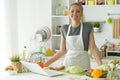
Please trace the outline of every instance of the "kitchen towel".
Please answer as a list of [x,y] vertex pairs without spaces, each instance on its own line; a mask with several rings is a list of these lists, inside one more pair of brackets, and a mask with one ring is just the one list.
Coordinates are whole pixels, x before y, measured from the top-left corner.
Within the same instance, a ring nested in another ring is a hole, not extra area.
[[115,18],[117,19],[113,19],[113,38],[118,39],[120,38],[120,18]]

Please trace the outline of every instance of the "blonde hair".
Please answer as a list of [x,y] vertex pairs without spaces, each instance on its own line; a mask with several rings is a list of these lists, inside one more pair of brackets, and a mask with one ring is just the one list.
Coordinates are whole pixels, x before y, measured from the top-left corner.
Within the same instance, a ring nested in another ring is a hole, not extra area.
[[75,5],[79,6],[82,12],[83,12],[83,6],[79,3],[72,3],[70,6],[69,11],[71,7],[71,6]]
[[[83,14],[83,6],[79,3],[72,3],[69,8],[70,11],[71,6],[76,5],[80,7],[82,14]],[[83,22],[83,16],[81,18],[81,22]]]

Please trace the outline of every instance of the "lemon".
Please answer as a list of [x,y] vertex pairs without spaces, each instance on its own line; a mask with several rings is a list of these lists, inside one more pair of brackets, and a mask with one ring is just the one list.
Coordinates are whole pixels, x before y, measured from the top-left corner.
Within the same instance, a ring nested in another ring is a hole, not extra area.
[[110,24],[112,23],[112,18],[109,17],[107,20],[107,23]]
[[49,48],[47,48],[45,52],[45,55],[48,56],[53,56],[53,51]]

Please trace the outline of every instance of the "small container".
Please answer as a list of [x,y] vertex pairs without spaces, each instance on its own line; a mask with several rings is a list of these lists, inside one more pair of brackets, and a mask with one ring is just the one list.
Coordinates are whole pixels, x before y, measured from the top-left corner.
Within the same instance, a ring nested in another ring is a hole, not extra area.
[[118,4],[120,4],[120,0],[118,0]]
[[97,5],[103,5],[104,4],[104,0],[97,0]]
[[88,5],[95,5],[95,1],[93,0],[88,0]]
[[114,52],[116,45],[115,44],[112,44],[112,49]]
[[28,53],[27,48],[28,47],[24,46],[23,54],[23,58],[24,60],[27,59]]
[[64,16],[67,16],[68,14],[68,7],[66,6],[64,6],[63,13]]
[[60,30],[61,26],[59,24],[56,28],[56,34],[61,34]]
[[107,0],[107,5],[114,5],[115,1],[116,0]]
[[80,5],[85,5],[85,0],[78,0],[78,3],[82,4]]
[[56,15],[61,15],[62,13],[62,8],[61,4],[58,4],[56,7]]

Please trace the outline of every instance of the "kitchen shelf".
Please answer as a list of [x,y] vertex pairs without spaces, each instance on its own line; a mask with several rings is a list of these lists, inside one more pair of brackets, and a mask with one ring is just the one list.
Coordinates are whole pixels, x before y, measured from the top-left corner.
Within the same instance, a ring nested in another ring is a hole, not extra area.
[[[60,35],[58,34],[56,34],[56,28],[58,25],[63,26],[65,24],[69,24],[70,20],[69,22],[69,16],[67,15],[65,16],[61,14],[62,15],[56,15],[56,6],[59,4],[61,4],[62,7],[67,6],[68,10],[70,5],[71,4],[78,1],[79,0],[51,0],[51,23],[50,27],[52,31],[51,39],[50,44],[52,50],[55,51],[57,49],[59,49],[60,45]],[[95,16],[98,17],[98,16],[95,15],[94,14],[92,15],[91,12],[95,11],[96,10],[98,11],[99,8],[101,11],[102,12],[104,12],[105,8],[107,10],[112,8],[115,7],[115,8],[118,7],[119,9],[120,5],[119,3],[118,5],[118,0],[114,0],[116,1],[114,3],[116,4],[111,5],[107,5],[106,1],[108,0],[104,0],[104,4],[102,5],[97,5],[96,2],[98,0],[95,0],[95,4],[93,5],[88,5],[87,2],[89,0],[84,0],[86,1],[86,5],[83,5],[84,11],[86,12],[85,17],[87,15],[87,17],[89,12],[87,12],[89,10],[90,12],[91,10],[90,14],[89,13],[90,17],[88,18],[89,17],[85,18],[85,22],[100,22],[102,26],[105,22],[106,24],[106,19],[98,19],[102,17],[97,18],[93,20],[93,19],[92,17],[91,19],[91,14],[93,17],[93,15]],[[106,12],[105,10],[105,15],[107,15]],[[103,16],[103,14],[101,15],[100,13],[100,16]],[[87,21],[88,20],[90,21]]]
[[58,26],[63,26],[65,24],[69,24],[69,19],[68,15],[64,15],[63,12],[64,11],[59,11],[62,12],[58,15],[56,12],[56,9],[59,9],[57,7],[60,3],[60,7],[63,8],[59,10],[64,10],[65,8],[67,12],[68,10],[66,9],[69,9],[69,5],[74,2],[77,2],[74,0],[51,0],[52,5],[50,6],[52,6],[51,13],[51,28],[52,32],[51,39],[51,48],[55,53],[55,50],[58,50],[60,46],[60,40],[61,36],[60,38],[61,35],[56,33],[58,32],[57,31],[58,27],[57,29]]
[[61,37],[61,35],[59,34],[54,34],[51,36],[57,37]]
[[68,16],[58,15],[54,15],[51,17],[56,18],[68,18]]
[[113,15],[120,15],[120,13],[109,13],[107,14],[108,16]]
[[[104,0],[100,3],[102,4],[96,4],[98,3],[97,0],[85,0],[85,4],[82,6],[96,6],[94,5],[99,6],[100,6],[104,5],[102,6],[107,5],[120,5],[120,0]],[[76,2],[79,2],[80,4],[82,3],[78,1],[80,0],[76,0]]]

